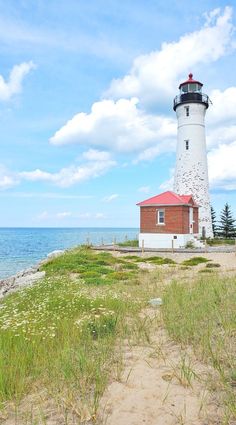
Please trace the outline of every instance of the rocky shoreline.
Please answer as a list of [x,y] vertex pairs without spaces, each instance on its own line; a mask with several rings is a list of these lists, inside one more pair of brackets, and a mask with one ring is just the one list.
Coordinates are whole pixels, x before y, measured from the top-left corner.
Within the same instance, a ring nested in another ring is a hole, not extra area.
[[24,287],[29,286],[35,283],[39,280],[45,278],[45,271],[40,271],[40,267],[44,264],[50,259],[61,255],[66,251],[62,250],[57,250],[48,254],[47,257],[35,265],[29,268],[23,270],[19,272],[12,276],[0,280],[0,299],[12,292],[14,292]]

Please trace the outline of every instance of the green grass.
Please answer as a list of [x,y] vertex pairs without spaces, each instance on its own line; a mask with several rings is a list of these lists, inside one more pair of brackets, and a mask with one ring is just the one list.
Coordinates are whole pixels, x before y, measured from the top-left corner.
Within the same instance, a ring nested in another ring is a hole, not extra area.
[[[103,392],[114,365],[120,364],[119,342],[126,338],[131,339],[140,334],[140,321],[138,317],[140,310],[146,303],[149,298],[154,296],[154,292],[150,285],[140,287],[137,265],[123,259],[116,258],[108,253],[95,253],[88,248],[74,250],[50,261],[41,268],[46,271],[46,278],[40,283],[8,296],[2,301],[0,311],[0,405],[9,400],[17,403],[27,394],[35,391],[35,387],[46,388],[51,396],[71,410],[71,402],[77,412],[83,402],[92,414],[96,413],[99,399]],[[134,321],[134,325],[127,327],[129,317]],[[145,332],[147,337],[149,330],[147,325]],[[139,272],[143,280],[145,275]]]
[[223,245],[235,245],[235,239],[225,239],[215,238],[213,239],[208,239],[206,240],[208,245],[212,246]]
[[165,325],[171,337],[184,347],[192,345],[197,355],[204,361],[209,363],[217,370],[220,384],[224,394],[226,424],[231,423],[230,420],[236,419],[236,405],[235,392],[232,384],[236,369],[236,346],[235,341],[236,319],[236,278],[220,278],[213,274],[209,278],[205,276],[191,284],[185,283],[174,282],[166,288],[163,305],[163,317]]
[[127,240],[123,242],[118,243],[118,246],[123,247],[138,247],[139,245],[139,241],[136,239],[132,240]]
[[124,258],[127,260],[131,260],[133,262],[137,262],[135,263],[142,262],[150,262],[157,265],[171,264],[175,264],[177,263],[173,260],[169,258],[157,256],[144,257],[138,256],[131,255],[123,257]]
[[207,263],[206,266],[206,268],[218,268],[222,266],[218,263]]
[[169,258],[161,257],[157,256],[153,256],[151,257],[147,257],[142,260],[143,261],[150,262],[158,265],[171,264],[175,264],[177,263],[173,260]]
[[193,257],[188,260],[183,261],[182,264],[182,265],[187,266],[195,266],[199,264],[206,263],[211,260],[202,257]]

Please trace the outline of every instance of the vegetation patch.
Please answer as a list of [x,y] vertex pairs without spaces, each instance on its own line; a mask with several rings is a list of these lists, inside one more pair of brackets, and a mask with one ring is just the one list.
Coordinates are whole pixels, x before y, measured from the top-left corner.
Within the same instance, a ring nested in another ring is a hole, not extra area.
[[167,258],[156,256],[152,256],[154,257],[147,257],[142,260],[143,261],[145,261],[153,263],[158,265],[171,264],[175,264],[177,263],[173,260],[169,258]]
[[210,260],[203,257],[194,257],[192,258],[191,258],[182,262],[181,264],[187,266],[195,266],[202,263],[206,263],[210,261]]
[[199,273],[208,273],[208,274],[213,272],[213,270],[207,269],[202,269],[197,272]]
[[[148,324],[142,325],[142,336],[140,329],[140,310],[154,294],[154,289],[148,285],[139,286],[139,273],[144,281],[144,275],[139,272],[137,265],[129,260],[116,258],[109,253],[97,253],[87,248],[71,250],[41,266],[47,272],[44,281],[10,295],[3,299],[0,305],[0,402],[15,401],[19,402],[26,394],[34,392],[35,382],[39,388],[45,388],[66,411],[73,411],[80,421],[81,407],[91,413],[91,417],[96,414],[99,399],[103,392],[115,364],[118,371],[121,366],[121,354],[118,349],[120,340],[126,338],[147,337],[149,330]],[[128,327],[127,322],[131,317],[133,322]],[[74,279],[75,274],[79,279]]]
[[139,245],[139,241],[136,239],[132,240],[127,240],[123,242],[118,243],[118,246],[123,247],[138,247]]
[[222,279],[213,274],[210,278],[205,277],[193,282],[189,286],[189,282],[185,283],[174,282],[166,288],[164,296],[163,309],[162,311],[165,325],[171,337],[184,347],[192,345],[198,356],[204,361],[211,364],[218,373],[219,382],[224,393],[225,410],[227,419],[224,423],[228,424],[232,421],[236,419],[236,407],[235,390],[229,383],[231,382],[236,370],[236,347],[235,340],[236,318],[236,278]]
[[207,265],[206,263],[206,268],[218,268],[222,266],[218,263],[208,263]]

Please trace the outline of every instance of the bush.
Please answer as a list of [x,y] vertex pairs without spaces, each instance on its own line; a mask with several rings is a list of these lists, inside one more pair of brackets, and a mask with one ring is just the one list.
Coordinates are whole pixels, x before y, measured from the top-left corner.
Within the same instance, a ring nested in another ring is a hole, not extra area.
[[183,261],[182,264],[182,265],[191,266],[195,266],[202,263],[206,263],[206,262],[210,261],[210,260],[203,257],[194,257],[188,260]]

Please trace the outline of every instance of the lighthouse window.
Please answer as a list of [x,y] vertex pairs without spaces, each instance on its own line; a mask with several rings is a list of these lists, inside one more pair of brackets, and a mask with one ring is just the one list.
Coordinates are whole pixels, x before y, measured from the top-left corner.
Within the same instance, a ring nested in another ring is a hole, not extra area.
[[189,116],[189,106],[185,106],[186,116]]
[[197,85],[195,84],[189,84],[189,92],[196,92],[197,90]]
[[158,225],[163,224],[165,224],[165,211],[163,210],[157,210],[157,223]]
[[185,146],[186,150],[189,150],[189,140],[185,140]]

